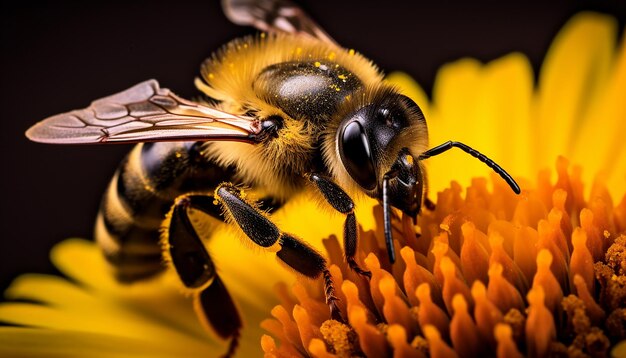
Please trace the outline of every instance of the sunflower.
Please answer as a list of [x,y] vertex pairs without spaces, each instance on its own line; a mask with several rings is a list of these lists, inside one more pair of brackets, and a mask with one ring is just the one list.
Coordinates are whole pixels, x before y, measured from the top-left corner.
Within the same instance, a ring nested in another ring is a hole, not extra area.
[[[429,123],[432,143],[439,143],[449,139],[478,144],[481,151],[513,159],[506,169],[536,181],[523,181],[523,194],[516,198],[495,175],[492,185],[484,178],[471,178],[486,168],[460,154],[428,163],[431,192],[437,192],[437,208],[433,211],[422,211],[416,227],[406,220],[396,222],[396,246],[403,259],[392,266],[386,259],[381,229],[360,231],[360,261],[374,274],[369,282],[357,277],[343,262],[335,236],[323,241],[331,262],[331,271],[337,282],[345,322],[332,321],[320,315],[319,305],[322,301],[318,292],[297,282],[262,325],[268,333],[260,340],[266,356],[398,356],[405,357],[544,356],[553,355],[588,356],[626,355],[626,263],[626,165],[622,139],[626,106],[620,103],[626,88],[626,45],[614,52],[616,25],[610,17],[592,13],[579,13],[564,27],[551,46],[536,87],[528,61],[522,54],[512,54],[485,65],[469,58],[444,66],[438,73],[431,102],[409,76],[394,73],[388,78],[421,104]],[[556,178],[551,178],[550,161],[556,161]],[[451,185],[445,184],[449,178],[455,178]],[[380,209],[373,212],[381,220]]]
[[[346,356],[350,355],[418,357],[472,356],[483,353],[501,356],[562,354],[577,355],[624,355],[626,332],[626,279],[623,255],[626,250],[626,152],[622,150],[626,113],[622,95],[626,92],[626,42],[615,51],[617,24],[613,18],[593,13],[575,15],[554,40],[535,86],[529,61],[521,54],[512,54],[485,65],[468,58],[443,66],[437,76],[431,101],[411,78],[401,73],[390,74],[389,79],[420,104],[429,122],[432,144],[452,139],[471,144],[500,163],[506,157],[506,169],[522,181],[523,195],[516,197],[499,181],[472,177],[490,175],[481,164],[458,152],[427,162],[431,197],[436,199],[436,210],[422,212],[416,227],[409,220],[395,220],[394,228],[399,261],[390,265],[382,248],[381,209],[369,201],[358,204],[360,240],[357,260],[373,274],[370,282],[354,275],[343,262],[337,237],[342,231],[342,217],[321,212],[308,192],[293,199],[273,216],[283,230],[311,240],[311,244],[328,254],[344,321],[331,321],[317,282],[298,280],[276,263],[273,255],[242,249],[226,225],[217,229],[207,246],[211,252],[238,252],[238,261],[216,254],[216,265],[246,320],[238,353],[242,356]],[[205,332],[195,318],[190,298],[183,296],[172,272],[130,286],[117,283],[93,242],[72,238],[55,246],[50,256],[65,277],[29,274],[18,277],[4,294],[10,302],[0,303],[0,321],[9,324],[0,328],[0,356],[213,356],[225,352],[227,344]],[[552,179],[550,169],[556,159],[556,176]],[[315,218],[303,223],[301,217]]]

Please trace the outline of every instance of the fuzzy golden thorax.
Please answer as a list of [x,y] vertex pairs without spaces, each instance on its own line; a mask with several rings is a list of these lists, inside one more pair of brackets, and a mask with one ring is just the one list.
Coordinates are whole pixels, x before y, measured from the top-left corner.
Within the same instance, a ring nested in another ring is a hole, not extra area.
[[240,110],[247,111],[244,107],[249,106],[256,109],[262,109],[268,105],[255,91],[252,85],[262,71],[272,65],[285,62],[300,61],[324,61],[338,64],[359,78],[365,86],[381,82],[383,77],[375,65],[369,60],[353,50],[347,50],[312,38],[293,36],[282,34],[261,34],[257,36],[250,36],[232,41],[213,54],[202,66],[201,72],[202,80],[196,79],[196,86],[208,96],[216,100],[239,105]]
[[236,168],[239,179],[248,185],[261,187],[270,195],[280,200],[284,200],[302,188],[304,182],[303,175],[313,170],[320,150],[319,144],[331,118],[324,118],[313,121],[309,118],[293,118],[268,100],[268,95],[254,85],[263,71],[272,65],[289,62],[308,61],[320,61],[342,67],[351,75],[356,76],[362,86],[374,86],[382,81],[382,76],[371,62],[353,50],[347,50],[314,39],[282,35],[270,35],[262,34],[255,37],[247,37],[230,42],[204,63],[202,67],[202,80],[197,79],[196,84],[201,91],[218,102],[217,106],[224,111],[238,115],[252,115],[261,120],[273,116],[277,116],[284,119],[275,139],[266,140],[256,145],[232,142],[211,143],[206,145],[206,155],[219,164]]

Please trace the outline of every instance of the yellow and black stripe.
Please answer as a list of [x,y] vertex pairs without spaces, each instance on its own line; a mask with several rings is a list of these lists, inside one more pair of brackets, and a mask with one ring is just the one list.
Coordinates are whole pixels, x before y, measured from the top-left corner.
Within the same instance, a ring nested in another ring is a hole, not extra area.
[[[208,160],[203,153],[203,142],[158,142],[138,144],[123,161],[114,176],[102,200],[95,228],[95,237],[102,250],[107,261],[112,264],[116,278],[125,283],[152,276],[164,269],[160,243],[160,229],[166,214],[170,209],[176,197],[189,192],[199,192],[212,193],[219,183],[233,180],[233,168],[223,168]],[[217,206],[215,215],[219,216]]]

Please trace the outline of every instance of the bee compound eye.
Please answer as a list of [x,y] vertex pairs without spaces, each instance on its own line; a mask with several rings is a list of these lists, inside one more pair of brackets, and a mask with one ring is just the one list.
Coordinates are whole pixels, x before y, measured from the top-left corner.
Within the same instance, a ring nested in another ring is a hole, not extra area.
[[352,121],[345,126],[340,134],[339,143],[339,150],[342,163],[352,178],[362,187],[368,190],[373,190],[376,186],[377,182],[375,169],[373,163],[371,150],[368,138],[361,124],[357,121]]

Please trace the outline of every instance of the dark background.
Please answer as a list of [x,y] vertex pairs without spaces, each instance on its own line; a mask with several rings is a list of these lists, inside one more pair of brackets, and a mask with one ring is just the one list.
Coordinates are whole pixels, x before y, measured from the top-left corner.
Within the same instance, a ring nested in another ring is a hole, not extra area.
[[[218,1],[137,1],[125,4],[99,1],[74,2],[2,4],[2,27],[0,131],[2,195],[0,201],[0,292],[4,289],[17,274],[27,272],[55,272],[48,258],[50,247],[68,237],[90,237],[100,197],[117,165],[131,146],[88,146],[68,147],[37,144],[27,141],[23,134],[29,126],[50,115],[87,106],[91,100],[117,92],[146,79],[153,78],[183,97],[192,97],[197,93],[193,85],[200,63],[214,50],[231,39],[254,31],[228,23],[221,12]],[[386,70],[403,70],[412,75],[430,92],[438,66],[463,56],[471,56],[486,62],[516,50],[528,55],[536,73],[554,36],[571,15],[581,10],[591,9],[617,16],[622,30],[626,11],[626,1],[474,1],[468,2],[436,1],[420,2],[388,0],[371,4],[364,1],[300,1],[305,10],[340,43],[363,53]]]

